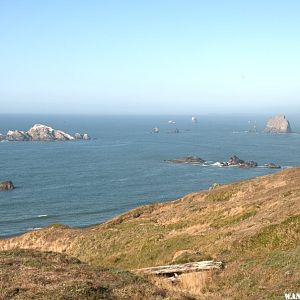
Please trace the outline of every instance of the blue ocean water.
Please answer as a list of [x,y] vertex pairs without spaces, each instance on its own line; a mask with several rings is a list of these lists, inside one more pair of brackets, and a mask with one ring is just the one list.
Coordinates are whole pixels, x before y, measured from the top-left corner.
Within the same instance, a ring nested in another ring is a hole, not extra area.
[[[0,180],[12,180],[17,188],[12,191],[0,193],[0,236],[4,237],[18,234],[53,223],[60,223],[80,227],[102,222],[129,209],[145,204],[175,199],[188,193],[205,189],[214,183],[226,183],[277,171],[264,168],[247,169],[231,168],[221,168],[214,166],[164,164],[163,160],[190,155],[197,155],[210,162],[225,161],[234,154],[245,160],[255,160],[261,165],[268,162],[273,162],[287,167],[300,165],[300,134],[270,135],[262,133],[247,133],[249,126],[248,120],[256,120],[258,130],[263,130],[267,116],[198,116],[199,122],[195,124],[191,122],[191,116],[108,116],[34,115],[0,115],[0,132],[4,133],[9,129],[27,130],[35,123],[43,123],[70,133],[81,132],[88,132],[94,139],[90,141],[66,142],[0,142],[0,155],[1,159]],[[300,132],[299,118],[295,115],[291,120],[293,129]],[[151,129],[156,126],[160,128],[160,134],[150,134]],[[176,127],[180,130],[179,134],[172,133]],[[175,120],[176,124],[169,124],[168,120]]]

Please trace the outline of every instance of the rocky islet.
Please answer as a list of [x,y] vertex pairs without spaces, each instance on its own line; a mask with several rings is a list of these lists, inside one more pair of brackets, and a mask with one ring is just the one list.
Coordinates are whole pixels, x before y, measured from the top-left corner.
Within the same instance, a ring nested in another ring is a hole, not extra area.
[[20,130],[9,130],[6,135],[0,135],[0,141],[6,140],[7,141],[64,141],[85,140],[90,140],[90,136],[86,133],[81,134],[77,133],[73,136],[61,130],[54,129],[49,126],[41,124],[34,124],[29,130],[25,132]]

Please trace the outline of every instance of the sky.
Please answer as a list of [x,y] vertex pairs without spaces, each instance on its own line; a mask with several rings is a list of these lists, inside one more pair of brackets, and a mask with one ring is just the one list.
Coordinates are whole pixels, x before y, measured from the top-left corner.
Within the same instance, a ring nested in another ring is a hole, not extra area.
[[300,110],[300,17],[300,1],[296,0],[225,0],[87,0],[0,0],[0,112],[7,113],[159,114],[248,113],[288,113]]

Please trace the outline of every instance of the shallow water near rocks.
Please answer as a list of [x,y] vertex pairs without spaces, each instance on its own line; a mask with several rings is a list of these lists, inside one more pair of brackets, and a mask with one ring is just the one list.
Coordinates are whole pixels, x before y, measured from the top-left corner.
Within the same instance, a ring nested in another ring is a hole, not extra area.
[[[248,133],[250,120],[256,120],[258,130],[262,131],[267,118],[263,116],[198,116],[199,123],[195,124],[191,122],[191,116],[73,116],[31,115],[0,115],[0,132],[4,133],[10,129],[28,130],[34,123],[42,123],[72,134],[76,132],[88,132],[94,139],[90,141],[64,142],[0,142],[1,163],[0,180],[12,180],[17,188],[12,191],[0,192],[0,236],[4,237],[18,234],[53,223],[60,223],[80,227],[102,222],[129,209],[145,204],[175,199],[191,192],[206,189],[214,183],[226,183],[279,171],[262,167],[264,163],[272,162],[287,167],[300,165],[300,134],[270,135],[262,133]],[[258,162],[260,167],[252,169],[220,168],[216,162],[228,160],[234,154],[245,160],[253,160]],[[162,162],[166,160],[189,155],[196,155],[210,162],[203,165],[173,164]],[[299,118],[290,119],[293,130],[300,132]],[[159,127],[159,134],[150,134],[153,127]],[[178,134],[173,133],[176,128],[180,129]],[[177,124],[167,122],[173,119]]]

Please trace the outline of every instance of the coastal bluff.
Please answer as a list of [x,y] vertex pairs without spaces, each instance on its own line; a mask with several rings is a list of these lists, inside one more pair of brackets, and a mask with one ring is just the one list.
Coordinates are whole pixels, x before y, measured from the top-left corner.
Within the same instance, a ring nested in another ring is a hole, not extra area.
[[41,124],[34,124],[29,130],[25,132],[20,130],[9,130],[6,135],[1,135],[1,140],[12,141],[64,141],[85,140],[89,140],[90,136],[86,133],[82,134],[77,133],[73,136],[61,130],[54,129],[49,126]]
[[289,120],[283,115],[278,115],[271,118],[267,121],[266,127],[264,131],[267,133],[291,133],[292,131]]
[[[300,270],[299,254],[300,248],[300,191],[299,186],[300,168],[291,168],[272,174],[223,185],[215,185],[213,189],[193,193],[172,201],[145,205],[126,212],[104,223],[84,228],[72,228],[62,225],[54,224],[38,230],[30,231],[20,236],[0,240],[0,253],[12,253],[16,259],[24,254],[21,249],[44,255],[50,251],[67,255],[95,268],[101,267],[132,271],[144,268],[191,263],[205,261],[224,262],[225,268],[208,272],[193,272],[186,274],[177,274],[176,282],[169,288],[194,292],[200,281],[201,286],[197,297],[185,299],[280,299],[284,292],[299,286]],[[15,270],[14,265],[7,264],[3,269],[6,275]],[[26,291],[20,290],[19,299],[24,299]],[[129,298],[128,299],[151,299],[151,297]],[[173,295],[168,299],[177,299]],[[36,274],[43,275],[45,271]],[[67,264],[64,269],[69,270]],[[10,276],[2,278],[15,278]]]

